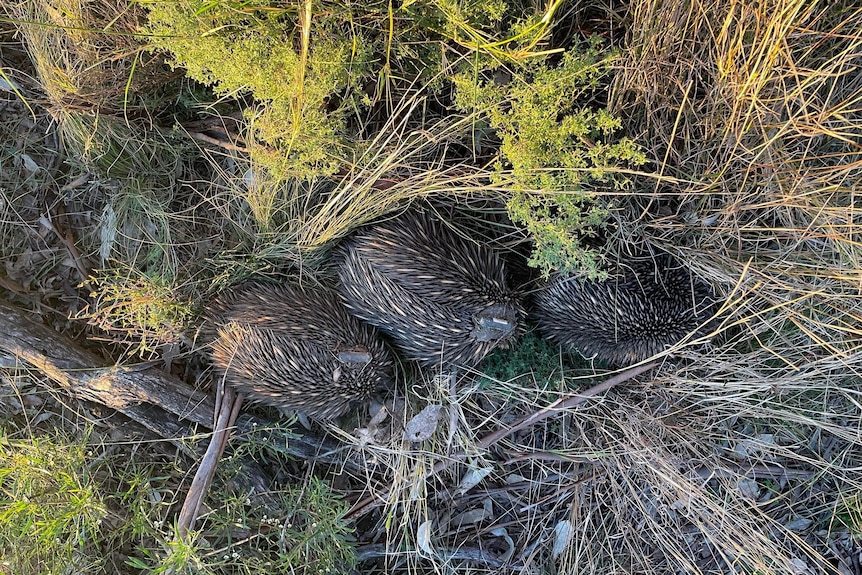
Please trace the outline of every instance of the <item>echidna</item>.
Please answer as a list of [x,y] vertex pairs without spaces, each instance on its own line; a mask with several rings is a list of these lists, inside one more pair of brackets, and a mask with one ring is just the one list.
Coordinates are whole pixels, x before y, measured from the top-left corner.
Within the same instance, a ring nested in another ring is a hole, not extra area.
[[406,357],[429,367],[444,364],[473,366],[495,347],[502,345],[514,335],[523,311],[516,296],[508,285],[505,264],[496,252],[458,236],[440,220],[415,210],[359,231],[342,247],[342,259],[339,269],[339,291],[353,313],[388,334]]
[[653,258],[642,258],[623,265],[604,282],[558,277],[535,296],[537,324],[545,336],[562,345],[615,366],[623,366],[643,360],[664,350],[700,328],[713,314],[715,301],[711,290],[668,254]]
[[256,283],[250,283],[223,295],[210,305],[208,312],[215,338],[212,344],[212,357],[215,370],[230,385],[251,399],[265,404],[302,410],[309,415],[321,418],[331,418],[342,414],[355,402],[367,399],[373,391],[391,382],[393,364],[392,358],[376,330],[350,315],[335,292],[323,289],[313,289]]

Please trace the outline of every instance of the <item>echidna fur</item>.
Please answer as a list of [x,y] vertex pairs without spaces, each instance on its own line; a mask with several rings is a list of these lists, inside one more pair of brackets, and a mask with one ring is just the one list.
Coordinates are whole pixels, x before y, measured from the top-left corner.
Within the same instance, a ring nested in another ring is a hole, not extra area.
[[390,336],[399,350],[408,358],[430,367],[442,364],[473,366],[497,346],[504,345],[515,333],[524,313],[515,294],[508,286],[505,264],[496,252],[459,237],[440,221],[420,212],[409,212],[359,231],[343,245],[339,273],[339,291],[353,313]]
[[215,371],[230,385],[250,399],[265,404],[302,410],[310,416],[326,419],[343,414],[353,404],[367,399],[375,390],[391,383],[393,359],[375,329],[350,315],[336,293],[322,288],[313,289],[270,284],[250,283],[223,295],[210,305],[208,313],[216,337],[212,345],[212,358]]
[[641,361],[665,350],[693,332],[700,334],[706,331],[703,325],[714,312],[716,304],[713,292],[670,255],[663,255],[656,258],[642,258],[623,265],[605,282],[558,277],[535,295],[536,319],[540,330],[545,336],[567,348],[580,351],[585,357],[593,357],[612,366],[624,366]]

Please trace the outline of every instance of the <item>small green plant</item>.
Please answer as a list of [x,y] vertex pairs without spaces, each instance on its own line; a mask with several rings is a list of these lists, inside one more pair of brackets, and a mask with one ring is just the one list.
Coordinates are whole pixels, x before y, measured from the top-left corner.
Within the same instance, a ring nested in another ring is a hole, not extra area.
[[102,535],[102,521],[108,513],[88,463],[86,443],[52,439],[12,440],[0,436],[0,555],[15,574],[42,573],[94,572],[101,564],[99,548]]
[[281,550],[279,560],[283,565],[292,567],[297,573],[318,574],[345,572],[355,564],[354,540],[352,527],[348,527],[344,516],[349,506],[331,490],[328,483],[313,477],[307,484],[293,487],[283,495],[280,508],[288,510],[284,519],[279,521],[281,528],[276,539]]
[[[162,545],[162,550],[138,549],[143,557],[130,559],[129,564],[147,573],[290,573],[298,575],[322,575],[348,572],[356,563],[353,532],[343,517],[348,506],[336,496],[325,481],[313,478],[304,484],[292,486],[279,494],[274,506],[261,504],[245,495],[240,496],[222,495],[218,500],[220,506],[201,519],[201,530],[183,541],[177,539]],[[241,543],[235,543],[230,534],[239,531],[247,535]]]
[[[347,572],[356,564],[353,528],[344,517],[349,507],[327,482],[316,477],[309,477],[302,481],[286,485],[271,498],[250,497],[241,488],[218,497],[219,506],[203,519],[202,532],[228,534],[239,525],[250,533],[248,544],[233,546],[229,540],[209,539],[216,549],[223,549],[214,558],[219,560],[221,572],[235,572],[232,568],[241,567],[244,572],[280,572],[310,575]],[[221,462],[217,481],[236,486],[243,484],[241,460],[250,458],[267,462],[269,468],[289,474],[293,464],[272,438],[274,433],[283,434],[290,428],[292,422],[281,422],[258,428],[243,436],[233,453]]]
[[599,254],[584,245],[582,239],[593,235],[605,225],[608,211],[589,191],[589,183],[600,183],[622,188],[628,181],[619,175],[620,168],[645,163],[647,156],[633,140],[614,137],[622,123],[605,110],[592,110],[583,103],[608,70],[610,59],[601,52],[597,43],[592,42],[586,50],[570,49],[557,65],[551,65],[546,61],[521,68],[522,74],[503,84],[493,80],[477,80],[470,71],[455,76],[457,106],[463,110],[480,110],[501,139],[500,160],[497,166],[497,181],[509,186],[512,191],[507,205],[511,218],[527,228],[536,246],[529,262],[547,277],[551,271],[578,272],[592,278],[601,277]]
[[481,374],[479,381],[480,387],[488,392],[506,397],[516,396],[524,390],[542,390],[549,392],[538,403],[550,403],[558,399],[560,392],[572,391],[590,386],[590,380],[584,378],[585,374],[592,373],[592,367],[577,354],[571,354],[564,351],[557,345],[542,338],[535,332],[531,332],[520,339],[516,345],[507,349],[497,349],[481,363],[479,370]]
[[499,381],[510,381],[526,375],[532,377],[534,381],[540,383],[550,380],[554,373],[560,374],[561,362],[559,346],[553,344],[541,338],[536,333],[531,333],[524,336],[515,346],[508,349],[498,349],[485,359],[481,367],[481,371],[487,378]]
[[842,524],[852,533],[857,536],[862,535],[862,492],[858,492],[844,497],[839,502],[835,516],[841,524]]
[[133,344],[132,352],[155,352],[160,345],[176,341],[193,313],[193,303],[181,296],[172,282],[160,276],[140,274],[136,276],[125,276],[115,269],[93,279],[96,290],[94,307],[88,315],[89,323],[117,337],[120,341]]

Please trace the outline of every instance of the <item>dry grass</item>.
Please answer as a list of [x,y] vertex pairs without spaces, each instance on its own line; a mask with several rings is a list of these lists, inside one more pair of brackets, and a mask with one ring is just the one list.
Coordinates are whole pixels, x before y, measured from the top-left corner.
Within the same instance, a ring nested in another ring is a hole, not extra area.
[[[657,175],[639,176],[637,195],[604,194],[618,205],[619,238],[674,252],[727,295],[726,309],[712,346],[685,348],[653,377],[527,433],[520,433],[488,454],[475,450],[476,438],[552,401],[539,381],[499,382],[490,389],[476,389],[466,377],[456,397],[438,380],[426,381],[427,391],[407,418],[430,401],[455,411],[455,428],[444,417],[434,439],[410,448],[364,446],[390,470],[368,487],[391,493],[376,528],[387,533],[391,554],[382,570],[492,572],[463,559],[491,549],[517,572],[539,573],[555,560],[560,573],[855,573],[859,563],[858,493],[862,490],[862,439],[859,407],[862,390],[862,212],[857,191],[862,163],[862,9],[829,2],[722,3],[632,2],[631,42],[620,60],[611,95],[612,106],[653,153]],[[428,480],[433,465],[460,450],[475,454],[465,465]],[[464,494],[455,487],[479,469],[488,476]],[[416,555],[398,555],[396,549],[417,549]]]
[[134,37],[142,12],[136,5],[105,0],[14,0],[2,8],[10,19],[16,23],[39,80],[39,88],[47,98],[50,111],[97,110],[103,113],[121,114],[127,118],[147,113],[146,105],[139,99],[139,95],[149,93],[169,76],[160,68],[161,61],[143,56],[141,43]]
[[[685,3],[632,0],[628,38],[609,94],[611,108],[653,155],[655,173],[634,174],[637,193],[603,193],[616,205],[617,240],[672,251],[728,298],[711,346],[685,345],[655,373],[481,451],[477,439],[593,381],[594,371],[569,369],[568,358],[538,357],[535,365],[560,365],[552,375],[481,384],[477,374],[462,374],[454,391],[446,378],[408,374],[411,385],[402,420],[407,421],[429,403],[443,405],[443,416],[430,440],[410,445],[397,433],[364,442],[334,428],[346,445],[366,455],[367,470],[346,472],[340,479],[356,490],[390,494],[379,510],[356,523],[361,538],[383,546],[364,548],[367,572],[677,573],[850,574],[862,530],[862,419],[862,215],[857,190],[862,162],[862,11],[849,3],[778,0],[756,3],[704,0]],[[324,266],[329,247],[353,228],[420,198],[494,193],[483,170],[455,164],[448,153],[470,126],[470,117],[418,127],[414,115],[425,103],[418,97],[404,97],[363,154],[334,179],[288,186],[259,178],[240,148],[192,150],[209,165],[196,173],[170,138],[122,115],[134,56],[110,67],[124,43],[109,46],[87,29],[57,28],[57,14],[110,5],[32,2],[16,3],[12,14],[41,24],[21,27],[44,92],[76,161],[70,179],[87,169],[95,174],[86,185],[65,189],[67,216],[81,235],[85,259],[120,271],[104,278],[144,280],[140,267],[161,279],[175,279],[199,297],[252,274],[278,277]],[[77,285],[61,243],[48,232],[32,233],[43,198],[5,190],[1,198],[5,269],[21,288],[29,271],[52,303],[68,296],[57,284]],[[17,178],[34,183],[27,193],[56,186],[53,174],[18,164]],[[434,466],[460,450],[469,454],[466,463],[432,475]],[[53,155],[21,150],[46,168]]]
[[[858,401],[862,386],[862,278],[860,274],[862,209],[857,193],[862,155],[862,75],[862,10],[841,3],[778,1],[756,4],[711,1],[688,3],[634,2],[631,46],[622,59],[611,95],[616,112],[628,119],[628,130],[650,144],[660,176],[643,182],[643,192],[635,199],[618,199],[650,244],[676,252],[730,297],[722,335],[707,353],[689,352],[685,362],[666,365],[653,383],[663,392],[665,409],[686,421],[668,428],[669,417],[628,404],[616,439],[622,456],[614,463],[619,476],[639,479],[615,495],[613,501],[629,501],[637,534],[627,546],[634,572],[649,572],[658,554],[667,562],[661,572],[728,572],[795,573],[846,572],[853,567],[834,549],[848,526],[835,521],[836,511],[862,487]],[[646,513],[644,489],[672,512],[668,515]],[[601,419],[606,430],[619,421],[621,414]],[[606,516],[619,522],[626,512],[608,510]],[[586,555],[607,556],[598,544]],[[682,542],[697,544],[686,551]]]
[[[453,164],[447,147],[464,139],[475,119],[471,117],[451,117],[419,127],[415,125],[418,111],[427,104],[427,95],[419,92],[405,94],[372,140],[363,146],[364,152],[340,172],[333,181],[326,179],[308,184],[292,182],[267,182],[265,176],[253,177],[251,183],[233,189],[248,205],[260,229],[279,234],[286,243],[293,245],[304,262],[320,260],[320,253],[360,226],[422,198],[437,196],[455,197],[476,193],[478,189],[487,193],[489,171],[464,164]],[[280,228],[271,229],[272,222],[285,222]]]

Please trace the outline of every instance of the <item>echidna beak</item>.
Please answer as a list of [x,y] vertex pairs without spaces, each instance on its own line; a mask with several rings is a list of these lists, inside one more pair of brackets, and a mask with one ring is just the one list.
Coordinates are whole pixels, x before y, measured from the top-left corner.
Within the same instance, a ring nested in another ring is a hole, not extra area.
[[494,342],[499,341],[505,338],[514,331],[515,325],[510,320],[503,318],[491,316],[492,317],[479,317],[474,319],[475,323],[475,327],[471,333],[475,340],[482,342]]
[[347,350],[339,352],[338,357],[339,362],[345,364],[350,363],[363,364],[367,364],[371,362],[373,358],[371,353],[369,351],[362,349],[355,350]]

